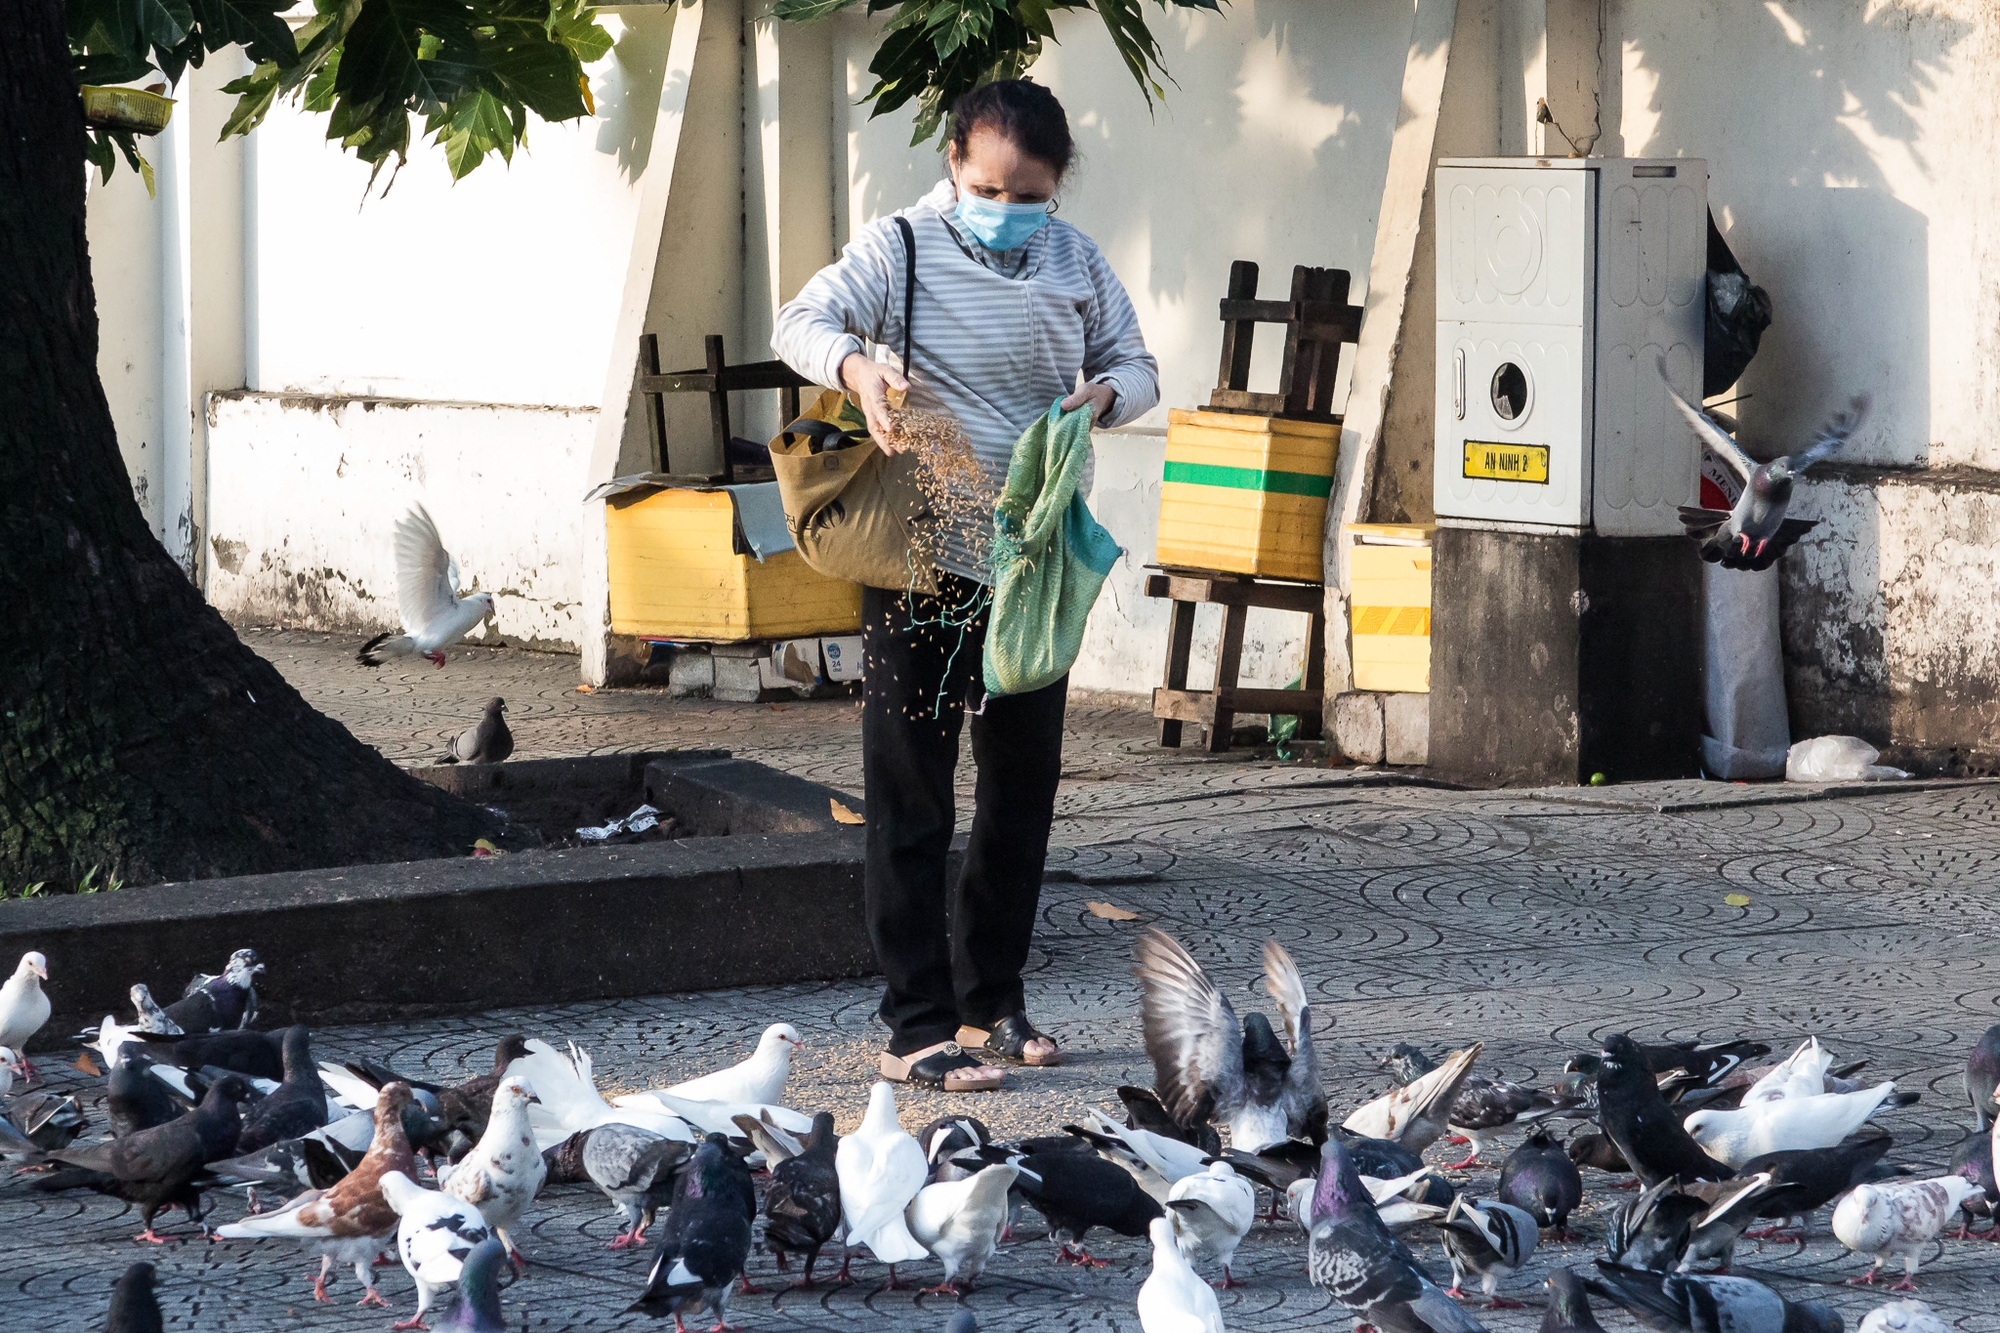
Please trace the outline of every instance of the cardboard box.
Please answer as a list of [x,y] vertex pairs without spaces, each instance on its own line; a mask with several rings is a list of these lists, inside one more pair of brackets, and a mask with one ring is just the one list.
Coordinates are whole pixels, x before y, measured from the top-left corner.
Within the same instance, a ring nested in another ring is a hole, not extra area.
[[840,683],[863,680],[865,657],[864,640],[860,635],[849,636],[823,637],[819,640],[824,660],[827,679]]

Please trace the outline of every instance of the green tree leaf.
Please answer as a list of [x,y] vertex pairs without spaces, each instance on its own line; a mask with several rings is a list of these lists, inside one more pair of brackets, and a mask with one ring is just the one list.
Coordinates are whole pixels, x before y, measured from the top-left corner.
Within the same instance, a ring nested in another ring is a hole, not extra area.
[[291,7],[290,0],[192,0],[191,6],[205,49],[212,51],[231,45],[240,45],[253,62],[287,66],[298,61],[298,50],[291,29],[279,15]]

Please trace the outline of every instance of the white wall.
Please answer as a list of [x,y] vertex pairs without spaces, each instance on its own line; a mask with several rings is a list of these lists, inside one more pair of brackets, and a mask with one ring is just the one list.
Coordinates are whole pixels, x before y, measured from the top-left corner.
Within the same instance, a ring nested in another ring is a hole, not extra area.
[[581,638],[583,483],[596,421],[596,410],[295,397],[251,393],[212,397],[207,405],[210,464],[210,599],[232,622],[360,632],[396,626],[394,523],[414,502],[425,505],[461,570],[463,589],[494,593],[500,637],[513,645],[572,646]]

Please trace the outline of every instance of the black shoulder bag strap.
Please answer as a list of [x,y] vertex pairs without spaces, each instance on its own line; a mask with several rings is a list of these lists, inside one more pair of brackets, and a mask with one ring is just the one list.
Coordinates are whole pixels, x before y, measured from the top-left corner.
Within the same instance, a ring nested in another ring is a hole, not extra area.
[[903,308],[904,332],[902,351],[902,368],[906,379],[911,371],[912,329],[913,301],[916,271],[916,245],[913,228],[907,217],[897,214],[894,219],[902,235],[905,251],[905,262],[904,273],[905,284]]

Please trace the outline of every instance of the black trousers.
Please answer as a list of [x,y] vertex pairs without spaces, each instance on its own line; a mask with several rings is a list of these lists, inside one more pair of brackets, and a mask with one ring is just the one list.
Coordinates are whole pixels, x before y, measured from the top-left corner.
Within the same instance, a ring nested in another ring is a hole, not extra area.
[[888,1051],[901,1056],[953,1038],[961,1023],[983,1027],[1024,1009],[1021,974],[1031,942],[1059,775],[1067,679],[1030,694],[990,699],[971,717],[971,743],[977,770],[973,818],[962,873],[948,884],[947,857],[955,825],[954,774],[968,701],[978,710],[986,612],[982,609],[961,627],[967,609],[982,603],[978,584],[941,572],[938,596],[865,589],[863,607],[866,654],[863,736],[866,830],[865,900],[870,937],[887,982],[879,1014],[892,1031]]

